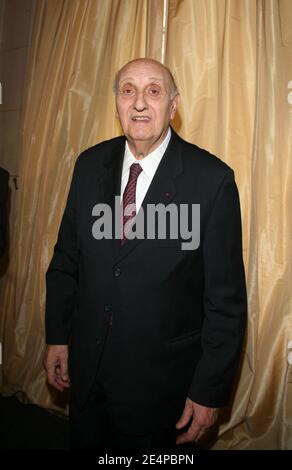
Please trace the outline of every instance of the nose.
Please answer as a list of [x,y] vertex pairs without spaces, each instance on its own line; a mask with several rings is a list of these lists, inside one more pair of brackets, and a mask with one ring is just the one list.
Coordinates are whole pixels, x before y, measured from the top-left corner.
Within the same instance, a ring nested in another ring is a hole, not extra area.
[[147,102],[146,102],[144,93],[141,91],[142,92],[137,92],[136,97],[134,104],[134,109],[138,111],[138,112],[145,111],[143,110],[147,109]]

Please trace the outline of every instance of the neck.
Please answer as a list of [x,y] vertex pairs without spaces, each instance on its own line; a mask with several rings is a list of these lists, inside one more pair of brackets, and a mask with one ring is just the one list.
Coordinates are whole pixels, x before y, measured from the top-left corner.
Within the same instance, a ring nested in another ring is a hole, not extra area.
[[137,160],[141,160],[160,146],[167,134],[168,130],[167,128],[163,133],[157,140],[153,141],[134,140],[128,137],[127,138],[128,144],[131,151],[134,156]]

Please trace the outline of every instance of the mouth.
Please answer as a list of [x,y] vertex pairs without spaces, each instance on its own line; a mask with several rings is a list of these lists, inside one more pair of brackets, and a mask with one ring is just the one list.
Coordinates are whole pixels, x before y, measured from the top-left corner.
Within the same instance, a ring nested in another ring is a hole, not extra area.
[[137,122],[148,122],[150,121],[150,117],[146,116],[132,116],[131,119],[132,121]]

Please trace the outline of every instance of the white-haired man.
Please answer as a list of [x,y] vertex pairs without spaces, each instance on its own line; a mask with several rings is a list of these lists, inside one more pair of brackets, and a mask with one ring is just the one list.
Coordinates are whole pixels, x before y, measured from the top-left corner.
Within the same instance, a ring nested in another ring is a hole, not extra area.
[[[233,172],[226,164],[206,151],[181,139],[169,126],[177,110],[179,97],[171,72],[159,62],[149,59],[138,59],[128,63],[117,73],[115,83],[116,111],[125,135],[99,144],[83,152],[77,159],[67,203],[54,252],[47,274],[46,340],[48,344],[44,360],[50,384],[61,391],[71,385],[70,417],[73,448],[128,450],[179,450],[198,440],[216,422],[219,408],[228,404],[240,357],[246,322],[246,294],[241,241],[241,226],[239,200]],[[182,249],[183,234],[172,237],[168,225],[164,237],[128,237],[139,217],[152,204],[176,207],[200,205],[200,242],[196,249]],[[121,237],[93,237],[94,207],[98,204],[105,204],[112,209],[112,221],[117,211],[115,196],[120,196],[122,215]]]

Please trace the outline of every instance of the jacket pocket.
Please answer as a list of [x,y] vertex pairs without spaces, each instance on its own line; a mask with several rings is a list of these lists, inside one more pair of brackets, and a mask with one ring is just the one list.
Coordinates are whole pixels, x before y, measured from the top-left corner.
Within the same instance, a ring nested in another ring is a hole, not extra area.
[[194,330],[183,334],[170,339],[166,341],[166,345],[171,347],[173,346],[186,345],[190,343],[191,344],[200,338],[201,330]]

